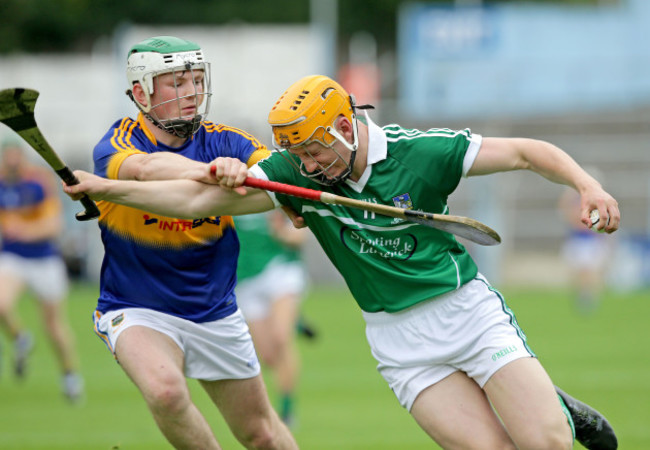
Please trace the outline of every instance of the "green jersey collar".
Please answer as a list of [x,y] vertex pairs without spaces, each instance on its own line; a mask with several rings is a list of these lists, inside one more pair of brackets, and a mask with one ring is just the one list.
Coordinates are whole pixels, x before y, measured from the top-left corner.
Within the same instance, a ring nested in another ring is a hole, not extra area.
[[367,164],[370,166],[387,158],[387,139],[385,133],[382,128],[377,125],[373,122],[365,111],[368,128],[368,147]]

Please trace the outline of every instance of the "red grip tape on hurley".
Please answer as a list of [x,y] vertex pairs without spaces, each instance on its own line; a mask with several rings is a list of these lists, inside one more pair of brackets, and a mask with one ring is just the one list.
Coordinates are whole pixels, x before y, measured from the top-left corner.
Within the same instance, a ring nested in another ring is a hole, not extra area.
[[[249,177],[244,182],[244,186],[256,188],[265,190],[284,194],[316,201],[321,201],[321,196],[324,192],[320,191],[276,182]],[[210,172],[214,177],[216,174],[216,166],[212,165],[210,168]]]
[[323,192],[321,191],[270,181],[256,178],[248,177],[243,184],[246,186],[261,189],[307,199],[317,201],[321,201],[321,196]]

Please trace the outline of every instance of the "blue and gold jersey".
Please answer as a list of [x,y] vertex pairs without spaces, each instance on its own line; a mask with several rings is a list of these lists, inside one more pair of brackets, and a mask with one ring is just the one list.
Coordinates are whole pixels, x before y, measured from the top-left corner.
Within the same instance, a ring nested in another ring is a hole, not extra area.
[[11,181],[0,175],[0,234],[2,238],[0,246],[0,251],[13,253],[28,258],[40,258],[58,254],[58,249],[53,239],[25,242],[14,240],[2,232],[5,227],[20,227],[29,223],[51,217],[55,217],[61,213],[62,205],[55,189],[52,177],[46,169],[32,168],[21,173],[15,181]]
[[[98,310],[102,312],[127,307],[141,307],[155,310],[197,322],[213,321],[231,314],[237,310],[234,292],[239,245],[231,216],[203,217],[187,220],[157,215],[141,210],[108,202],[97,202],[101,212],[99,223],[106,254],[102,265]],[[237,158],[251,166],[270,154],[265,146],[252,136],[238,129],[205,121],[199,131],[181,147],[173,148],[157,143],[154,136],[147,130],[141,114],[137,120],[125,118],[115,123],[94,149],[95,174],[116,180],[122,162],[133,153],[173,152],[191,159],[208,163],[219,156]]]

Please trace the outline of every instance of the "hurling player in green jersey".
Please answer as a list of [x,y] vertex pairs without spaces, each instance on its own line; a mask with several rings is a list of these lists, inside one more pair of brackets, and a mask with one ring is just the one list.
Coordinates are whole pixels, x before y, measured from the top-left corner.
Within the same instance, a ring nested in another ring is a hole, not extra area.
[[581,221],[589,228],[589,212],[596,209],[604,220],[597,227],[610,233],[619,229],[620,215],[617,202],[565,152],[548,142],[519,138],[485,138],[468,130],[431,129],[424,131],[393,125],[379,127],[366,115],[365,121],[358,120],[354,99],[336,82],[324,76],[308,76],[291,85],[272,108],[269,117],[277,151],[250,169],[214,159],[216,181],[226,189],[187,180],[145,183],[105,181],[80,172],[81,184],[65,188],[73,197],[84,191],[92,197],[144,208],[159,213],[194,217],[210,214],[242,214],[259,212],[278,206],[289,206],[301,216],[294,223],[308,225],[330,259],[344,277],[366,320],[366,335],[379,370],[399,400],[428,435],[444,448],[572,448],[574,437],[589,449],[612,449],[618,447],[614,430],[600,413],[555,388],[502,297],[482,275],[464,247],[451,234],[412,223],[337,206],[249,189],[241,186],[247,175],[312,188],[361,200],[447,214],[447,200],[463,177],[524,169],[533,171],[553,182],[568,185],[580,194]]
[[295,426],[295,399],[300,373],[300,356],[296,342],[296,330],[300,315],[300,308],[308,286],[308,274],[300,252],[310,232],[305,228],[296,229],[281,208],[268,213],[239,216],[234,219],[240,244],[240,254],[238,262],[236,294],[237,302],[248,324],[252,338],[261,361],[273,375],[271,380],[278,394],[277,410],[282,420],[289,426]]

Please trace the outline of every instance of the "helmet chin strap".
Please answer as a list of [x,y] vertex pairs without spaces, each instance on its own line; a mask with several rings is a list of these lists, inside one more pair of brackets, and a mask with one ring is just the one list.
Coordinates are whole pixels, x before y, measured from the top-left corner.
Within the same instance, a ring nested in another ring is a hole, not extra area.
[[[358,148],[358,125],[356,115],[352,115],[353,123],[353,143],[351,144],[341,136],[336,129],[332,127],[328,127],[327,132],[331,134],[351,152],[350,159],[347,163],[347,169],[342,173],[336,177],[332,178],[327,178],[324,173],[319,176],[319,182],[324,185],[331,186],[343,182],[349,178],[353,172]],[[338,158],[341,158],[340,154]]]
[[358,139],[358,126],[356,114],[357,110],[363,110],[374,109],[374,106],[369,104],[357,105],[354,95],[350,94],[349,99],[353,112],[352,118],[353,120],[353,143],[349,144],[338,132],[335,128],[328,129],[327,131],[346,146],[350,150],[351,154],[347,170],[337,177],[330,179],[326,178],[324,174],[321,175],[321,180],[322,184],[330,186],[347,180],[352,174],[354,169],[354,165],[359,144]]
[[339,176],[337,181],[336,182],[336,183],[345,181],[346,180],[350,177],[353,171],[357,152],[355,148],[355,151],[352,151],[351,154],[350,159],[348,163],[348,168],[344,173]]

